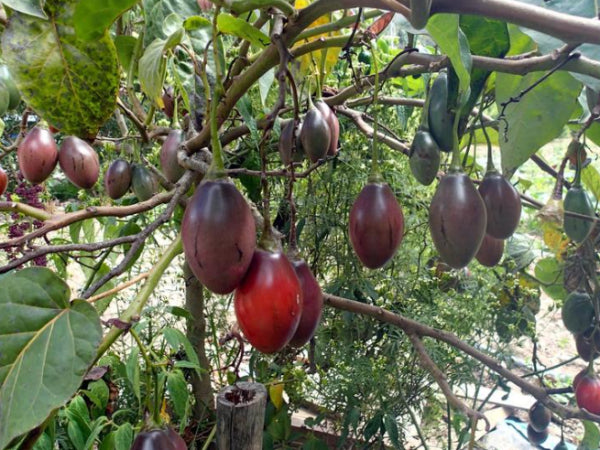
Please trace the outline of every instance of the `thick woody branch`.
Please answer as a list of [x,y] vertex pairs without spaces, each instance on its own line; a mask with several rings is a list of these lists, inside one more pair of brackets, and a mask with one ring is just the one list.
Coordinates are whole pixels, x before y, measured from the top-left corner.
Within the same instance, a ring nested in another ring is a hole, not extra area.
[[499,361],[464,342],[454,334],[446,331],[433,328],[399,314],[371,305],[328,294],[324,294],[324,300],[325,304],[334,308],[372,317],[383,322],[391,324],[400,328],[408,335],[427,336],[447,344],[457,349],[482,363],[490,369],[514,384],[541,402],[558,415],[565,419],[575,418],[594,421],[600,424],[600,416],[592,414],[584,410],[566,407],[552,398],[545,389],[529,382],[501,365]]

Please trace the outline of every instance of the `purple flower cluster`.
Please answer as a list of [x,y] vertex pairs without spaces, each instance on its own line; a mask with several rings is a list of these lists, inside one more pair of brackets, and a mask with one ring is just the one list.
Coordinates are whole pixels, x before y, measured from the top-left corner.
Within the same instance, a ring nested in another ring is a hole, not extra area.
[[[39,195],[43,190],[42,186],[38,185],[32,185],[26,181],[19,170],[17,177],[18,182],[17,186],[14,190],[14,194],[6,193],[7,201],[13,201],[12,195],[18,196],[21,202],[40,209],[44,209],[44,206],[40,200]],[[19,213],[14,212],[10,214],[13,222],[9,227],[9,239],[19,238],[25,235],[35,229],[42,227],[43,223],[37,219],[32,221],[28,220],[23,220]],[[12,261],[17,258],[19,253],[23,253],[24,249],[24,245],[7,248],[6,251]],[[37,266],[47,266],[47,261],[46,256],[44,255],[33,259],[33,264]]]

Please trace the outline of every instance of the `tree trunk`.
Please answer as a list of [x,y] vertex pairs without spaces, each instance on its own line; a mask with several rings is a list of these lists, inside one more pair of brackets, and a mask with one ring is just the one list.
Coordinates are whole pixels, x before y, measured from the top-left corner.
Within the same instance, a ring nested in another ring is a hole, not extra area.
[[192,373],[192,387],[195,400],[193,412],[193,418],[201,424],[214,410],[213,392],[210,379],[211,368],[205,350],[205,339],[206,323],[204,313],[204,302],[203,289],[201,284],[193,274],[186,261],[183,266],[186,285],[186,309],[191,315],[193,319],[188,321],[187,326],[187,336],[194,348],[198,357],[202,371],[202,376],[198,376],[195,370]]
[[233,386],[227,386],[220,391],[217,397],[217,450],[261,450],[263,446],[263,433],[264,419],[267,397],[267,392],[265,386],[258,383],[240,382]]

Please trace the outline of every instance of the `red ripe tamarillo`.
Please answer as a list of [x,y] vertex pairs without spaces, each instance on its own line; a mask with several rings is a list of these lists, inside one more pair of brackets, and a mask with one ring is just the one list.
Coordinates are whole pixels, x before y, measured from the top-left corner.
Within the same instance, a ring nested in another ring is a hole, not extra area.
[[319,324],[322,312],[323,304],[323,295],[320,287],[312,272],[304,260],[294,260],[292,264],[300,282],[302,293],[302,314],[296,332],[288,344],[294,347],[300,347],[306,344],[313,336]]
[[264,353],[274,353],[280,351],[289,343],[297,329],[302,313],[302,287],[294,269],[287,257],[282,252],[272,252],[256,249],[247,273],[240,285],[236,289],[234,297],[234,308],[238,323],[244,335],[253,347]]
[[600,379],[594,375],[585,373],[578,381],[575,388],[575,393],[577,405],[581,408],[584,408],[593,414],[600,414]]
[[247,272],[255,247],[256,238],[255,223],[248,204],[234,185],[226,180],[203,181],[197,188],[188,205],[184,214],[181,228],[184,251],[191,269],[200,282],[215,294],[226,294],[232,292],[239,284]]
[[75,136],[69,136],[62,141],[58,158],[60,167],[71,182],[82,189],[89,189],[95,184],[99,177],[100,165],[99,159],[95,150],[85,141]]
[[363,189],[355,201],[350,212],[349,232],[352,245],[358,257],[365,267],[372,269],[382,267],[393,257],[403,238],[404,220],[402,210],[391,189],[387,183],[376,182],[367,184]]
[[18,147],[17,152],[18,165],[25,179],[34,184],[39,184],[46,180],[56,166],[58,159],[58,150],[52,134],[47,129],[36,126],[28,133]]
[[0,170],[0,195],[4,194],[4,193],[6,190],[8,182],[8,178],[6,173],[1,167]]

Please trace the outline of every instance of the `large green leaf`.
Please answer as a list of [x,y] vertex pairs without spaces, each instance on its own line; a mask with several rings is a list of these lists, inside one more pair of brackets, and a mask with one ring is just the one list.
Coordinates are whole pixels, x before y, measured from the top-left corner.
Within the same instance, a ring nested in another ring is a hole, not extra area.
[[577,448],[577,450],[598,450],[600,443],[600,431],[596,423],[586,420],[582,420],[584,428],[584,436]]
[[[543,145],[555,138],[560,134],[573,111],[577,106],[577,98],[581,89],[581,83],[565,72],[556,72],[547,79],[530,91],[518,102],[509,104],[505,110],[506,122],[500,122],[500,138],[502,169],[504,173],[510,175]],[[498,73],[496,80],[496,100],[500,110],[501,104],[518,95],[525,89],[534,84],[544,73],[534,72],[523,77]]]
[[472,60],[468,41],[466,37],[459,27],[459,16],[451,14],[438,14],[429,19],[427,26],[427,30],[438,45],[443,53],[447,55],[450,60],[459,80],[459,89],[462,98],[460,102],[463,105],[469,97]]
[[165,53],[176,45],[179,44],[184,36],[184,30],[181,22],[179,28],[171,34],[168,38],[164,39],[157,38],[146,48],[142,57],[140,58],[138,72],[141,86],[144,93],[150,97],[159,107],[163,107],[162,94],[162,90],[166,69],[166,58]]
[[43,3],[43,0],[2,0],[0,3],[22,13],[45,19],[47,17],[42,7]]
[[547,257],[538,261],[534,270],[535,276],[541,283],[541,287],[548,296],[555,300],[563,300],[568,296],[564,286],[563,266],[557,261],[555,257]]
[[77,4],[75,11],[74,18],[75,29],[77,36],[83,40],[88,41],[101,38],[116,19],[126,11],[134,6],[140,0],[104,0],[100,2],[97,0],[80,0]]
[[45,3],[49,21],[19,13],[13,14],[2,38],[2,48],[3,56],[25,101],[41,116],[54,126],[66,133],[91,138],[115,110],[119,82],[118,63],[115,47],[107,33],[92,42],[81,41],[75,34],[73,26],[73,15],[76,2],[72,0],[59,3],[55,1]]
[[86,302],[78,300],[69,303],[70,292],[68,286],[50,270],[43,268],[29,268],[0,278],[0,448],[4,448],[12,439],[41,424],[52,411],[66,403],[80,385],[89,365],[93,362],[102,334],[98,315],[93,307]]
[[[506,55],[510,48],[510,37],[506,23],[496,20],[469,15],[460,16],[460,27],[468,40],[471,53],[474,55],[502,58]],[[468,115],[475,104],[490,74],[488,71],[474,67],[471,72],[471,91],[469,99],[462,113],[463,116]]]
[[261,31],[243,19],[237,18],[227,13],[221,13],[217,18],[217,26],[220,32],[226,34],[231,34],[248,41],[253,45],[260,48],[263,48],[270,43],[270,38]]

